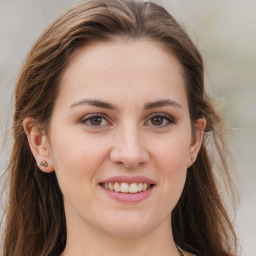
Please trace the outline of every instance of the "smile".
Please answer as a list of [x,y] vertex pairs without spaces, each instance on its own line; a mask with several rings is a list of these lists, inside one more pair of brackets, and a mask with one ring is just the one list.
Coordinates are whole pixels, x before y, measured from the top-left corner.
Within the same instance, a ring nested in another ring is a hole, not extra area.
[[131,194],[138,193],[144,191],[145,191],[150,188],[153,184],[152,185],[144,182],[145,183],[131,183],[131,184],[123,182],[121,183],[117,182],[111,183],[113,182],[109,182],[107,183],[101,183],[100,185],[104,187],[104,188],[109,190],[112,191],[123,193],[133,193]]
[[99,184],[102,189],[106,194],[107,195],[116,200],[120,202],[127,203],[136,203],[144,200],[149,197],[156,186],[156,181],[153,180],[147,177],[141,176],[114,176],[109,178],[102,180]]

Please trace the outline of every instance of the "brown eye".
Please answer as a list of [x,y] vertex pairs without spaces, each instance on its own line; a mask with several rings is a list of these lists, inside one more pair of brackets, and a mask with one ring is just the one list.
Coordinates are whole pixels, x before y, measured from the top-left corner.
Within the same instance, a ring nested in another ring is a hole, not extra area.
[[100,126],[102,123],[102,117],[97,116],[95,117],[91,117],[89,120],[90,124],[94,126]]
[[85,117],[80,121],[83,125],[93,128],[102,128],[106,126],[109,126],[110,124],[105,116],[96,114],[97,115],[91,114],[93,115],[89,115]]
[[151,119],[151,123],[156,126],[159,126],[163,124],[164,120],[164,118],[159,116],[157,116],[152,118]]
[[146,125],[155,127],[159,128],[163,128],[173,124],[175,123],[171,116],[170,116],[166,114],[155,114],[150,117],[146,123]]

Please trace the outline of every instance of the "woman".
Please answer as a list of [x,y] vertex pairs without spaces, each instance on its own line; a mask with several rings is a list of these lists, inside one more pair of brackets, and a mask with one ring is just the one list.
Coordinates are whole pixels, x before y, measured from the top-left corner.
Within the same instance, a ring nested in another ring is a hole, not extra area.
[[3,255],[41,256],[50,255],[158,255],[231,255],[236,253],[236,236],[219,192],[213,163],[219,159],[218,170],[232,188],[232,183],[228,171],[225,126],[205,92],[203,62],[200,54],[180,25],[161,7],[155,3],[115,0],[92,0],[72,9],[57,20],[47,29],[31,49],[17,82],[14,121],[14,143],[9,168],[11,179]]

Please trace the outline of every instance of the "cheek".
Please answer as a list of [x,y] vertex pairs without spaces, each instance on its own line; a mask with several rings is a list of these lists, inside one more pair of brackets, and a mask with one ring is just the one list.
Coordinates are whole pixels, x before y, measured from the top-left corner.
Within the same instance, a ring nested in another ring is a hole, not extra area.
[[175,138],[171,138],[164,143],[155,144],[154,152],[155,152],[156,166],[161,184],[161,192],[162,196],[159,202],[163,205],[168,205],[170,211],[174,208],[179,199],[183,189],[185,183],[187,171],[187,163],[189,148],[189,137],[185,138],[186,136],[180,137],[175,135]]
[[177,133],[172,136],[170,136],[159,142],[153,142],[154,148],[152,148],[152,152],[154,152],[154,158],[156,159],[156,163],[159,165],[158,168],[160,170],[166,175],[179,175],[180,172],[186,171],[187,167],[187,161],[189,153],[190,139],[189,132],[187,136],[185,132],[180,134]]
[[185,182],[187,170],[187,160],[186,151],[180,152],[176,152],[179,150],[171,146],[171,148],[167,149],[163,152],[162,151],[162,155],[159,155],[159,159],[158,163],[159,163],[158,169],[161,176],[162,181],[164,185],[163,189],[172,195],[179,195],[181,192],[183,188]]
[[79,188],[85,189],[89,191],[91,185],[94,181],[95,174],[100,167],[106,155],[106,151],[103,147],[99,145],[93,140],[87,137],[82,133],[73,134],[68,132],[69,131],[64,132],[64,131],[55,135],[51,142],[52,147],[51,152],[52,159],[55,170],[61,189],[64,190],[68,188],[72,189],[76,188],[77,193],[81,192]]

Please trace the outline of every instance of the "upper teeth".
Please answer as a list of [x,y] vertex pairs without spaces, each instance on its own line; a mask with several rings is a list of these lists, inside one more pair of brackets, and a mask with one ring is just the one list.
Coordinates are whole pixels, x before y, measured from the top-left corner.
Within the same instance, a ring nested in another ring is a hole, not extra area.
[[142,191],[146,191],[150,186],[150,184],[144,183],[130,183],[132,184],[124,183],[120,183],[117,182],[113,183],[105,183],[103,184],[105,188],[116,192],[129,193],[137,193]]

